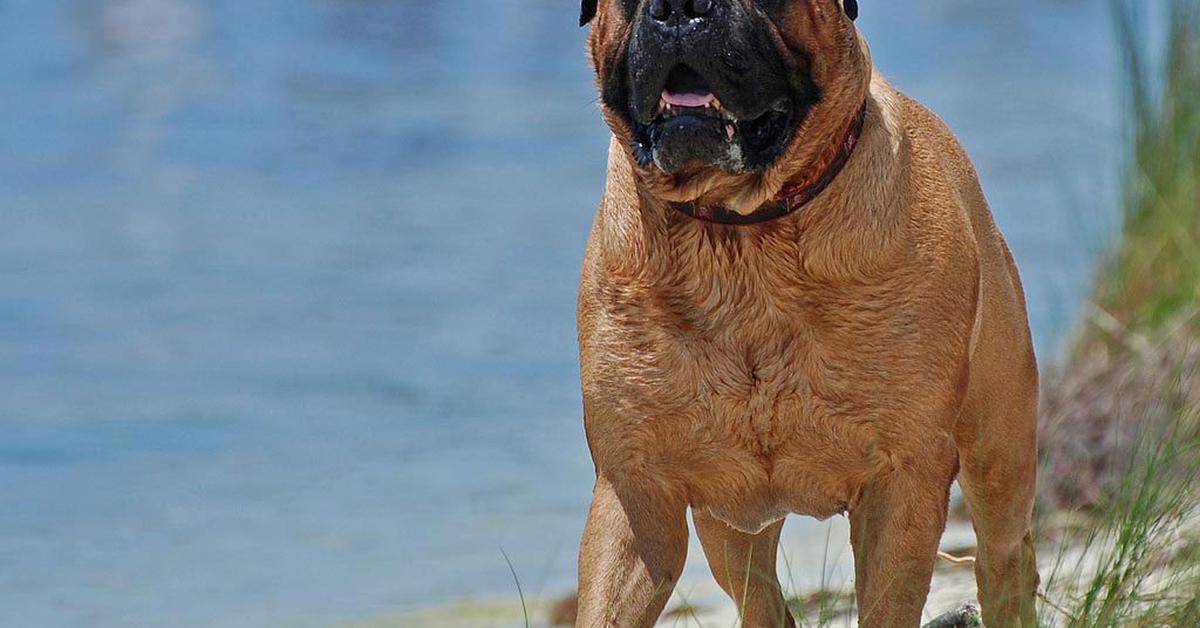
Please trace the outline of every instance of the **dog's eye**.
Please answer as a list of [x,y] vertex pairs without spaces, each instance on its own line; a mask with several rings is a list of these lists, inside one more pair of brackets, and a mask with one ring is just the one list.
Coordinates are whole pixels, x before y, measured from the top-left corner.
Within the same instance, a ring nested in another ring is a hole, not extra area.
[[851,20],[857,20],[859,13],[859,9],[857,0],[843,0],[843,7],[846,13]]

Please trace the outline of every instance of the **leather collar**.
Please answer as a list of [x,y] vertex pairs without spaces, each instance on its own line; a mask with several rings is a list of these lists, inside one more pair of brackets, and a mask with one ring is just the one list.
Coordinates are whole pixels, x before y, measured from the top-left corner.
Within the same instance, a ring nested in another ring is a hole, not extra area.
[[777,197],[750,214],[744,215],[722,206],[700,204],[695,202],[679,203],[669,203],[673,209],[693,218],[706,222],[725,225],[751,225],[778,219],[796,212],[814,199],[832,183],[847,163],[859,141],[864,127],[867,106],[865,102],[845,132],[832,158],[815,177],[803,183],[785,187]]

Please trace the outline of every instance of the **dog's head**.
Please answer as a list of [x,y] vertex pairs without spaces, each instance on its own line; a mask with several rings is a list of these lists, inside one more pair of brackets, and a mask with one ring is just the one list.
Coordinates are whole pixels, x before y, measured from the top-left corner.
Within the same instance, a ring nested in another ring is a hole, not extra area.
[[858,11],[857,0],[584,0],[580,24],[594,23],[588,48],[598,79],[604,116],[618,139],[628,146],[640,174],[668,196],[694,196],[717,188],[784,180],[805,164],[795,163],[806,142],[820,141],[833,126],[843,125],[861,106],[870,78],[870,59],[853,23]]

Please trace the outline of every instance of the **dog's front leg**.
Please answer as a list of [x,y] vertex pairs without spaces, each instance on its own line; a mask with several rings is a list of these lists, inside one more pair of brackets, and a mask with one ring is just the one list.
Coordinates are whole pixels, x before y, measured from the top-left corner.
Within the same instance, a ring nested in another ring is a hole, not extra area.
[[920,626],[922,611],[929,592],[940,539],[945,527],[953,468],[934,474],[922,473],[905,477],[897,473],[867,488],[851,513],[851,540],[855,557],[856,585],[860,624],[864,628],[915,628]]
[[637,628],[653,626],[671,595],[685,564],[688,540],[686,517],[686,500],[663,487],[650,485],[632,486],[627,482],[616,485],[601,473],[598,477],[580,552],[579,573],[579,603],[577,628]]

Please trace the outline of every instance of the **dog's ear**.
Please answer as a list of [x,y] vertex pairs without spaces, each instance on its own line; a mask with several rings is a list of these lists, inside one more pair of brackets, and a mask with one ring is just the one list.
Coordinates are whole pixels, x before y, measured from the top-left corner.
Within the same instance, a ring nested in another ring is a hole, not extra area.
[[597,11],[597,6],[598,0],[582,0],[580,16],[579,26],[583,27],[590,23],[595,16]]
[[843,0],[843,4],[845,12],[851,20],[857,20],[859,13],[859,9],[857,0]]

